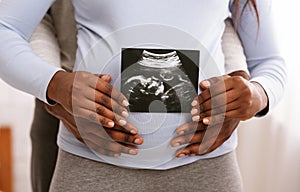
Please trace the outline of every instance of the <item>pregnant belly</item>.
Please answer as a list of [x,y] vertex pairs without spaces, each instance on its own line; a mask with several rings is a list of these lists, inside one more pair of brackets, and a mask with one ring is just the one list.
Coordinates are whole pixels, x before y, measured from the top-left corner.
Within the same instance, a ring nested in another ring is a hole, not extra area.
[[175,131],[177,127],[190,119],[190,115],[188,114],[148,113],[131,113],[127,121],[135,125],[138,129],[140,135],[144,138],[144,142],[142,145],[138,146],[139,152],[137,155],[131,155],[123,154],[119,157],[108,157],[95,152],[96,155],[106,162],[112,164],[126,167],[141,168],[150,168],[159,166],[168,162],[175,159],[175,154],[177,150],[184,146],[176,147],[171,147],[170,142],[175,136]]

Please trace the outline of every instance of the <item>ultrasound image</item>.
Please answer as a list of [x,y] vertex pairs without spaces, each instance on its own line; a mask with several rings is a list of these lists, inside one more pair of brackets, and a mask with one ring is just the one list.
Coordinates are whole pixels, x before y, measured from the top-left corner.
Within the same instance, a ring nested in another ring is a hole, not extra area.
[[180,112],[189,112],[191,109],[191,101],[197,96],[198,80],[198,71],[199,51],[179,50],[153,49],[123,49],[122,54],[122,59],[121,90],[130,102],[129,109],[132,112],[165,112],[169,113]]

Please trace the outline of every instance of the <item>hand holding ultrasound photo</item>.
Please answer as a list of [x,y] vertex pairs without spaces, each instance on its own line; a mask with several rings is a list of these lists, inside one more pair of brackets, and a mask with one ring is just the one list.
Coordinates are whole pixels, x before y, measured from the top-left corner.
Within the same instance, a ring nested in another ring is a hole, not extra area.
[[132,112],[138,112],[181,113],[179,112],[188,113],[191,109],[191,101],[197,96],[198,84],[198,73],[199,51],[183,50],[151,49],[123,49],[122,54],[122,63],[121,90],[130,102],[129,109]]

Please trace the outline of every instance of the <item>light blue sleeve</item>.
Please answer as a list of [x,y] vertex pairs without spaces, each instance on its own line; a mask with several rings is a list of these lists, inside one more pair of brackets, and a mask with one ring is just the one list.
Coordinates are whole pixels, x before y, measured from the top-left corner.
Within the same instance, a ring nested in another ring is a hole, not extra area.
[[[258,115],[263,115],[267,113],[269,109],[270,109],[277,104],[283,94],[286,83],[286,66],[279,49],[278,40],[275,33],[272,12],[272,1],[268,0],[256,0],[259,12],[260,24],[258,25],[256,16],[254,10],[248,4],[242,16],[240,16],[237,28],[237,31],[243,45],[249,70],[251,75],[251,80],[259,83],[264,88],[269,100],[268,108]],[[239,10],[235,10],[233,3],[233,0],[231,0],[230,9],[234,20],[236,11],[240,14],[246,1],[247,0],[241,0],[241,5]]]
[[49,64],[44,61],[34,53],[29,44],[28,41],[32,33],[45,14],[49,7],[50,7],[54,0],[0,0],[0,76],[4,81],[18,89],[26,92],[35,96],[41,100],[47,103],[46,94],[47,88],[50,81],[54,74],[60,69]]

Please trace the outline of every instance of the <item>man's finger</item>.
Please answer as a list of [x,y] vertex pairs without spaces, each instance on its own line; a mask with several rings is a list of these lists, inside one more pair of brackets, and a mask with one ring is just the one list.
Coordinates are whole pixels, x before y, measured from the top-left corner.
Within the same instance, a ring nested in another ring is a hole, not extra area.
[[215,141],[213,138],[211,138],[205,142],[200,143],[196,143],[189,145],[183,149],[178,150],[176,153],[176,157],[183,157],[189,155],[189,156],[193,156],[202,154],[211,152],[212,151],[211,147],[212,147]]
[[96,124],[88,121],[82,118],[78,120],[79,129],[80,133],[86,135],[83,137],[88,138],[91,134],[93,139],[95,135],[96,136],[102,139],[112,141],[118,142],[135,144],[139,145],[143,143],[143,139],[140,135],[129,133],[131,132],[124,132],[124,128],[119,128],[121,129],[117,130],[116,127],[112,128],[98,127],[100,126]]
[[171,145],[174,147],[181,145],[187,144],[190,143],[198,143],[200,142],[201,144],[204,135],[205,133],[205,131],[197,131],[199,132],[187,134],[179,136],[172,140]]
[[117,142],[121,142],[124,143],[124,142],[128,143],[137,144],[139,145],[143,143],[143,139],[142,137],[138,135],[134,135],[127,133],[122,132],[112,129],[107,129],[105,130],[110,137],[115,141]]
[[126,144],[121,144],[112,140],[107,140],[97,136],[98,135],[91,134],[88,134],[87,136],[86,134],[84,140],[89,142],[85,142],[88,143],[88,146],[97,151],[101,150],[111,151],[117,154],[121,153],[132,154],[130,155],[135,155],[139,152],[138,151],[135,146],[133,146]]
[[206,125],[201,122],[190,122],[186,123],[182,125],[178,128],[176,130],[176,134],[181,135],[188,133],[199,131],[202,131],[207,129],[207,125]]

